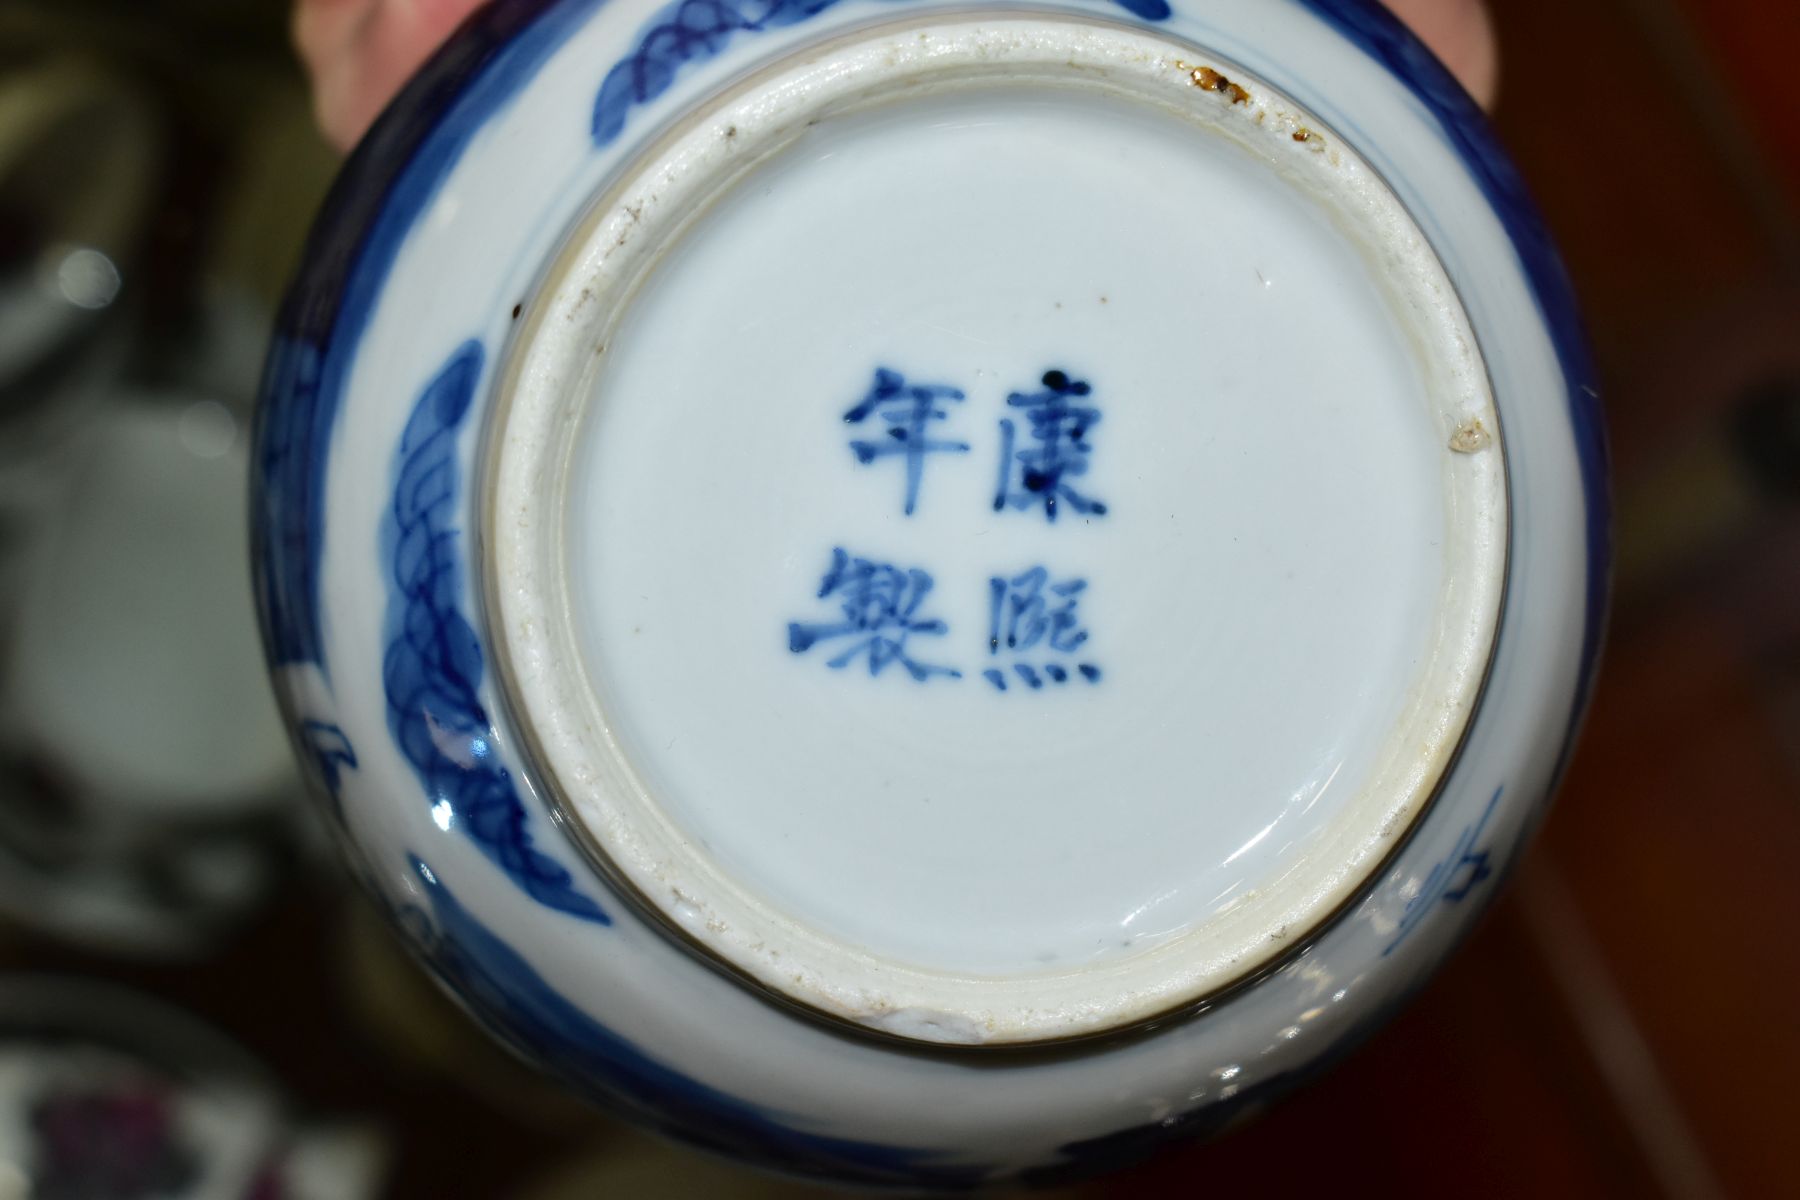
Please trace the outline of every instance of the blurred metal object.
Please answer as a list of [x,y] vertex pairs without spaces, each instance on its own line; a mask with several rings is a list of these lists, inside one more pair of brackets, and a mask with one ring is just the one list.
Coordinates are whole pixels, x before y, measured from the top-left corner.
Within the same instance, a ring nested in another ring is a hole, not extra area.
[[29,449],[44,425],[63,426],[72,416],[67,407],[92,393],[92,384],[121,361],[121,348],[106,341],[124,327],[119,308],[157,196],[161,130],[149,107],[129,85],[76,57],[55,57],[0,76],[0,434],[11,457]]
[[[0,11],[0,917],[90,949],[145,959],[203,954],[271,895],[297,850],[294,770],[261,669],[250,602],[243,521],[248,411],[268,317],[250,286],[209,273],[202,258],[232,225],[218,206],[227,161],[163,85],[193,49],[175,29],[125,6],[110,26],[99,9]],[[219,86],[251,108],[260,103],[240,79]]]
[[245,432],[230,409],[211,398],[180,393],[113,397],[68,448],[63,475],[45,488],[55,499],[26,535],[18,557],[18,595],[0,671],[0,909],[25,924],[91,945],[138,955],[177,955],[199,950],[273,889],[288,851],[294,789],[291,759],[261,668],[244,559],[242,521],[248,467]]

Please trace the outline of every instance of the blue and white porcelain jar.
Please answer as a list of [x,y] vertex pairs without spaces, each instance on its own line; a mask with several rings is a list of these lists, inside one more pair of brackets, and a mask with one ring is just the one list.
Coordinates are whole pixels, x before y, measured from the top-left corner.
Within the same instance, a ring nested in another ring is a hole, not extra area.
[[1378,5],[1347,0],[1094,0],[974,6],[926,0],[519,0],[482,9],[388,112],[349,164],[315,232],[267,374],[255,516],[260,601],[275,684],[353,861],[439,978],[495,1035],[575,1088],[674,1136],[756,1163],[851,1183],[959,1187],[1107,1168],[1172,1137],[1214,1129],[1351,1044],[1422,981],[1496,888],[1556,780],[1595,663],[1608,552],[1599,418],[1561,268],[1478,112],[1442,70]]

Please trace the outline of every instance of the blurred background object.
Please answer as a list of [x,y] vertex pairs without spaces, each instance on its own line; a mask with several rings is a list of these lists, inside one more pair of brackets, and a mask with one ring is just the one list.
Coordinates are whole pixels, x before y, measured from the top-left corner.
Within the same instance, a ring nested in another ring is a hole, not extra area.
[[[286,0],[0,0],[0,1200],[20,1192],[39,1160],[22,1149],[19,1098],[87,1062],[92,1072],[30,1137],[123,1137],[156,1180],[202,1154],[164,1080],[187,1059],[184,1008],[256,1054],[254,1101],[224,1103],[220,1137],[290,1146],[247,1195],[356,1197],[795,1196],[823,1194],[719,1167],[617,1128],[518,1067],[434,991],[326,854],[275,726],[253,641],[242,514],[247,429],[267,324],[336,164],[317,134],[286,37]],[[1789,0],[1496,0],[1504,78],[1497,120],[1564,250],[1589,319],[1613,426],[1620,554],[1610,646],[1585,736],[1558,804],[1499,905],[1446,971],[1366,1047],[1250,1127],[1084,1189],[1105,1196],[1334,1187],[1415,1195],[1800,1195],[1800,1166],[1786,1150],[1789,1080],[1800,1075],[1800,1026],[1785,1009],[1800,980],[1782,948],[1800,921],[1800,524],[1800,111],[1789,82],[1800,8]],[[20,970],[130,985],[49,1005],[123,1027],[140,1015],[161,1032],[79,1053],[15,1034],[46,986]],[[81,1196],[168,1194],[95,1185]]]
[[0,672],[0,764],[8,801],[0,811],[0,907],[23,921],[125,953],[150,954],[203,948],[214,927],[252,905],[272,885],[295,792],[287,742],[267,690],[244,570],[243,512],[248,469],[242,415],[209,397],[124,393],[115,385],[59,450],[60,470],[37,483],[45,503],[16,548],[17,587],[8,651]]
[[0,420],[11,461],[43,443],[52,427],[66,427],[95,389],[87,385],[119,361],[122,271],[133,269],[145,239],[161,166],[158,127],[144,101],[124,82],[79,57],[46,54],[0,79],[0,329]]
[[177,1011],[121,989],[51,977],[0,975],[0,1197],[57,1200],[253,1198],[260,1200],[365,1200],[375,1194],[381,1151],[371,1138],[354,1130],[301,1130],[291,1123],[285,1102],[262,1068],[232,1043]]
[[0,800],[0,910],[17,922],[111,954],[144,957],[203,954],[277,888],[303,826],[293,769],[263,676],[244,562],[248,424],[272,300],[333,164],[314,139],[292,71],[261,72],[243,50],[258,44],[263,65],[285,63],[274,5],[255,40],[220,7],[69,4],[0,7]]

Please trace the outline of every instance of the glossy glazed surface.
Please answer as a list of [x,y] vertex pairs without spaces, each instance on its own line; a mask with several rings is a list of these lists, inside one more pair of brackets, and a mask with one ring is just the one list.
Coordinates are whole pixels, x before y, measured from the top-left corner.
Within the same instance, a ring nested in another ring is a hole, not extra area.
[[892,24],[837,40],[731,91],[646,152],[569,241],[497,370],[489,592],[509,690],[552,790],[602,858],[687,937],[768,987],[829,1015],[930,1042],[1024,1042],[1103,1032],[1192,1003],[1248,975],[1320,924],[1409,829],[1460,737],[1490,651],[1504,565],[1504,465],[1484,370],[1450,286],[1403,209],[1333,132],[1234,64],[1194,67],[1189,47],[1093,23],[995,17]]
[[[1254,23],[1235,5],[1196,5],[1169,18],[1167,28],[1230,56],[1325,118],[1394,185],[1457,286],[1490,367],[1514,496],[1508,603],[1485,698],[1451,780],[1398,859],[1308,950],[1224,1005],[1140,1039],[969,1073],[955,1054],[914,1056],[800,1019],[697,962],[615,893],[549,820],[495,692],[471,574],[478,412],[518,303],[624,145],[723,81],[840,22],[892,14],[897,5],[848,4],[771,28],[742,26],[675,63],[675,89],[634,92],[618,128],[592,119],[620,106],[595,102],[594,62],[629,61],[668,17],[644,9],[569,5],[500,7],[456,46],[376,135],[324,229],[272,371],[262,462],[263,600],[277,677],[376,891],[413,916],[426,955],[493,1028],[577,1084],[684,1135],[751,1158],[848,1178],[957,1184],[1062,1165],[1095,1166],[1149,1140],[1207,1126],[1318,1060],[1379,1015],[1442,953],[1529,822],[1559,757],[1595,636],[1599,542],[1567,517],[1583,510],[1601,528],[1591,418],[1567,350],[1566,297],[1472,114],[1397,29],[1361,6],[1260,6]],[[537,189],[516,186],[527,158],[540,175]],[[1407,78],[1394,78],[1370,50],[1398,61]]]
[[[574,588],[593,680],[604,680],[617,733],[680,825],[793,906],[837,921],[845,938],[899,957],[972,973],[1023,972],[1165,941],[1279,871],[1365,776],[1427,647],[1443,569],[1442,443],[1402,336],[1356,254],[1270,175],[1226,149],[1181,155],[1197,138],[1118,106],[1003,93],[965,97],[817,129],[783,163],[744,181],[634,301],[595,394],[570,498]],[[995,508],[1005,420],[1016,437],[1045,373],[1066,365],[1089,391],[1066,410],[1091,422],[1083,473],[1059,484],[1105,510]],[[854,571],[823,597],[837,547],[925,569],[930,580],[906,634],[891,666],[842,606],[857,599]],[[887,363],[908,381],[956,380],[920,431],[916,511],[905,513],[907,459],[858,457],[913,428],[914,400],[848,422]],[[1193,196],[1238,196],[1192,220]]]

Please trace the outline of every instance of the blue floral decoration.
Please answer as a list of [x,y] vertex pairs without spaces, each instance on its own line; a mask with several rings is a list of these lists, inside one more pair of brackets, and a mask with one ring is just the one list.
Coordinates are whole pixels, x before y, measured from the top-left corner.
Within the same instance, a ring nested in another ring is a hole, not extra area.
[[707,1150],[779,1169],[877,1186],[967,1191],[983,1183],[988,1173],[984,1168],[935,1162],[931,1151],[837,1138],[795,1128],[786,1117],[699,1082],[657,1060],[563,996],[514,949],[465,908],[428,864],[414,856],[410,861],[432,909],[429,917],[415,909],[396,914],[397,923],[412,936],[419,955],[492,1034],[530,1060],[546,1066],[582,1093],[600,1098],[624,1115],[672,1137]]
[[[281,317],[264,381],[253,464],[256,591],[271,663],[313,665],[328,678],[320,627],[319,565],[325,535],[324,479],[348,374],[398,249],[478,132],[605,0],[496,0],[482,6],[394,103],[347,163],[315,226]],[[396,914],[436,973],[504,1040],[675,1137],[779,1167],[888,1185],[968,1188],[984,1179],[978,1169],[933,1163],[928,1152],[827,1138],[794,1130],[783,1117],[696,1082],[652,1058],[569,1002],[456,900],[422,861],[414,861],[435,918],[413,908]],[[395,640],[438,624],[425,649],[389,647],[389,725],[435,806],[527,891],[551,906],[603,923],[607,917],[553,860],[531,848],[519,795],[493,753],[487,716],[476,698],[482,669],[479,645],[454,601],[460,568],[452,556],[436,579],[416,560],[418,595],[390,581],[390,627]],[[1479,110],[1437,61],[1375,0],[1301,0],[1365,52],[1394,70],[1457,147],[1516,244],[1570,382],[1569,402],[1585,484],[1590,585],[1582,678],[1573,716],[1582,711],[1599,645],[1610,529],[1604,479],[1606,452],[1593,381],[1569,284],[1539,218]],[[708,33],[665,28],[687,5],[674,3],[650,22],[627,57],[602,79],[592,118],[593,137],[602,146],[619,136],[631,110],[663,95],[686,65],[714,57],[736,36],[808,20],[839,0],[689,0],[723,21]],[[400,452],[400,474],[425,441],[453,442],[480,373],[481,347],[465,346],[421,397]],[[1248,1088],[1234,1102],[1065,1146],[1079,1173],[1130,1163],[1171,1137],[1207,1132],[1251,1097]],[[355,767],[354,751],[322,724],[307,730],[307,751],[330,786]],[[1438,898],[1455,904],[1490,864],[1472,840],[1451,856],[1471,877]],[[446,455],[447,478],[413,466],[415,500],[440,485],[456,493],[455,457]],[[412,525],[449,531],[455,501],[447,496],[428,514],[411,505]],[[1165,0],[1110,0],[1141,20],[1162,21],[1171,15]],[[1399,997],[1332,1048],[1339,1058],[1405,1001]],[[397,488],[384,546],[397,550],[402,498]],[[1259,1102],[1286,1088],[1281,1079],[1255,1094]],[[396,712],[398,695],[415,698],[407,713]]]
[[383,528],[383,557],[389,571],[388,639],[383,671],[390,730],[398,747],[417,773],[440,828],[461,830],[526,893],[549,907],[606,925],[611,921],[602,908],[575,888],[570,871],[532,846],[525,807],[496,750],[492,724],[478,696],[485,664],[474,628],[460,610],[463,571],[460,557],[458,433],[472,405],[485,357],[479,341],[464,342],[424,390],[406,426],[397,455],[392,503]]

